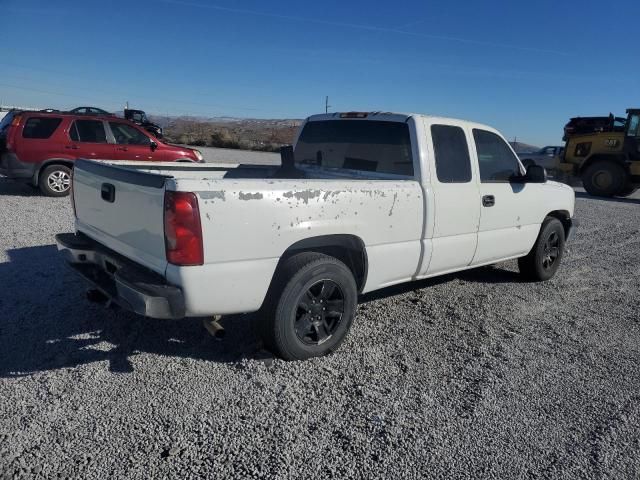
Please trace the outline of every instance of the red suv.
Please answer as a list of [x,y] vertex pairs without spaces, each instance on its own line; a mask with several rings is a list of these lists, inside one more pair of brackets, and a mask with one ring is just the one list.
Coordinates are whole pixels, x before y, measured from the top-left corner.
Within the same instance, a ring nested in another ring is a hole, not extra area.
[[0,174],[10,178],[26,180],[39,188],[47,196],[68,196],[70,185],[70,176],[74,161],[79,158],[95,159],[153,161],[183,161],[202,162],[202,154],[197,150],[164,143],[130,121],[113,117],[82,114],[11,111],[0,121]]

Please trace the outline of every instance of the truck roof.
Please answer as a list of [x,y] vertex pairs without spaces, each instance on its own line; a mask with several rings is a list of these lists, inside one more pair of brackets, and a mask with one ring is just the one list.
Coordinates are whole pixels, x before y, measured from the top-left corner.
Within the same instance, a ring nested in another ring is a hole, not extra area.
[[472,128],[479,128],[500,134],[496,129],[488,125],[461,119],[432,115],[416,113],[386,112],[376,111],[370,112],[338,112],[310,115],[306,121],[338,120],[342,119],[387,121],[396,122],[405,122],[411,118],[424,118],[433,121],[442,121],[466,125]]

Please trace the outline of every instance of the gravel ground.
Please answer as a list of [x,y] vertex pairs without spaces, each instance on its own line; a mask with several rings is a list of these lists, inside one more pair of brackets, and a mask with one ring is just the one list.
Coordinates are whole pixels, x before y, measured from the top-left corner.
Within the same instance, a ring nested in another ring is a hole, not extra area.
[[80,478],[234,477],[295,478],[639,478],[640,470],[640,316],[638,309],[640,250],[640,198],[610,201],[580,195],[576,207],[581,226],[555,279],[543,284],[521,283],[512,262],[387,290],[363,298],[350,336],[338,353],[325,358],[287,364],[260,351],[254,329],[255,315],[226,318],[227,336],[221,343],[208,335],[198,320],[157,321],[89,304],[83,297],[85,284],[64,268],[53,244],[53,234],[73,230],[68,199],[44,199],[28,187],[0,181],[0,472],[7,477]]

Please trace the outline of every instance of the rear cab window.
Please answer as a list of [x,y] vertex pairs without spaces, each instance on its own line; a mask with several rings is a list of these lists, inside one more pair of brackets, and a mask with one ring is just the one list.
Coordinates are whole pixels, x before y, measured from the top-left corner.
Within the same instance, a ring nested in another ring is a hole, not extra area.
[[47,139],[51,137],[62,121],[62,118],[56,117],[30,117],[25,122],[22,133],[22,137],[28,139]]
[[295,148],[295,162],[298,167],[304,169],[324,169],[339,172],[358,172],[360,177],[379,178],[391,175],[414,178],[414,171],[409,126],[404,122],[361,120],[321,120],[307,122],[303,128]]
[[431,133],[434,150],[437,180],[441,183],[467,183],[471,181],[472,177],[471,164],[466,136],[462,128],[458,126],[435,124],[431,126]]
[[69,132],[69,136],[73,141],[91,143],[107,143],[107,139],[103,122],[98,120],[75,120],[71,126]]

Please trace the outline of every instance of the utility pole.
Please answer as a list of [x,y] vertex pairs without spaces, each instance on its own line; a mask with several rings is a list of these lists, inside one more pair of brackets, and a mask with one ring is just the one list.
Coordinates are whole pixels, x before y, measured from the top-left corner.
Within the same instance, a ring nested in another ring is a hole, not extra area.
[[331,106],[329,104],[328,96],[326,96],[325,99],[325,113],[328,113],[328,110]]

